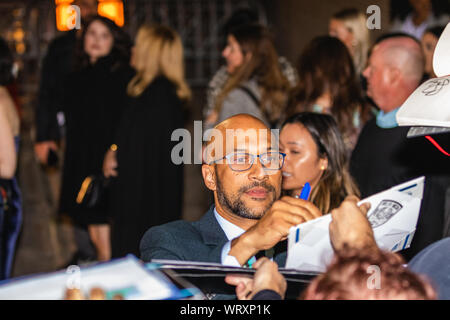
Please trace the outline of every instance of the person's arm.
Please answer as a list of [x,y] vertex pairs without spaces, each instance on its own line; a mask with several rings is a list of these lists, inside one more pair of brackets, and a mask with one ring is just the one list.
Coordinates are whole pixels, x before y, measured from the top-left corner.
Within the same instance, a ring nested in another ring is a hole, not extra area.
[[370,208],[370,203],[364,203],[358,207],[359,199],[355,196],[348,196],[341,204],[339,207],[331,211],[332,219],[329,227],[330,239],[334,250],[337,251],[341,250],[345,247],[360,249],[378,250],[372,229],[366,215]]
[[118,165],[116,153],[118,148],[116,144],[112,144],[106,153],[104,158],[103,165],[103,173],[106,178],[113,177],[117,177],[118,175],[117,169]]
[[57,121],[57,108],[55,105],[56,98],[58,90],[58,80],[57,78],[60,70],[56,70],[58,67],[56,63],[57,59],[56,53],[57,49],[57,42],[52,42],[49,46],[47,53],[43,59],[39,91],[38,102],[35,113],[36,133],[36,142],[34,147],[36,156],[41,163],[46,164],[47,162],[48,154],[50,150],[56,151],[58,149],[57,142],[59,139],[59,129]]
[[14,176],[16,168],[16,162],[17,160],[13,134],[11,126],[8,120],[4,106],[0,105],[0,178],[6,179],[10,179]]
[[263,257],[256,261],[252,267],[257,270],[252,278],[247,276],[237,275],[227,275],[225,279],[226,283],[236,286],[236,294],[239,300],[247,300],[251,299],[255,300],[260,299],[269,299],[278,300],[284,298],[287,286],[287,282],[283,276],[278,270],[278,265],[274,262],[265,257]]
[[267,250],[272,248],[279,242],[287,239],[290,228],[304,222],[320,217],[322,214],[316,206],[310,202],[305,200],[285,196],[274,203],[267,213],[259,220],[257,224],[248,230],[242,235],[232,241],[229,255],[234,256],[242,266],[253,256],[261,250]]

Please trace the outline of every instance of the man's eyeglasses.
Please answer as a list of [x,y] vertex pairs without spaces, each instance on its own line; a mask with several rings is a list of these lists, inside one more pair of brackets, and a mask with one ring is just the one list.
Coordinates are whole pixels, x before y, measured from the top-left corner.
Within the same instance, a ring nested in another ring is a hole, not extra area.
[[226,159],[229,166],[233,171],[245,171],[250,169],[257,158],[259,158],[260,162],[264,169],[269,170],[279,170],[282,168],[286,154],[279,152],[272,151],[258,155],[255,155],[247,153],[231,153],[220,159],[213,161],[213,163]]

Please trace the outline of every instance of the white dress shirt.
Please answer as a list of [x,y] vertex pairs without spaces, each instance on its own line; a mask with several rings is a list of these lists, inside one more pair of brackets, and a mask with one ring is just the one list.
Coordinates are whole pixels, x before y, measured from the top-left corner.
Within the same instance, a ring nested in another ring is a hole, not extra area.
[[235,225],[224,218],[216,211],[216,208],[214,208],[214,214],[216,219],[223,230],[229,241],[225,244],[222,250],[221,261],[222,265],[232,266],[236,266],[240,267],[241,266],[235,257],[228,254],[231,248],[231,241],[236,238],[242,235],[246,231]]

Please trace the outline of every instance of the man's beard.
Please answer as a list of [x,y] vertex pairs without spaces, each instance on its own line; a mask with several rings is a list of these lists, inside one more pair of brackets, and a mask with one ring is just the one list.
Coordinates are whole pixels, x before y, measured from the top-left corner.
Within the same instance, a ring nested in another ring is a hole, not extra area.
[[[218,200],[221,206],[226,208],[233,213],[240,217],[250,219],[258,220],[263,217],[266,212],[270,209],[273,203],[278,197],[275,188],[271,185],[266,182],[255,182],[249,185],[241,187],[235,195],[228,195],[225,193],[221,182],[216,173],[217,189],[217,194]],[[254,209],[249,207],[245,205],[241,198],[242,195],[249,190],[256,187],[261,187],[266,189],[268,193],[268,196],[272,195],[272,201],[260,212],[254,212]]]

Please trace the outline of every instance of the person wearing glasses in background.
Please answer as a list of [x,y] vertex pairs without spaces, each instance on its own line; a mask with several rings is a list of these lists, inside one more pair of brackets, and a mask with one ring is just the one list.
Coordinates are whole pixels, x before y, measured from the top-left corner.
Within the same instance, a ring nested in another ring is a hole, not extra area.
[[[261,253],[273,259],[279,266],[284,267],[286,260],[286,241],[290,227],[320,217],[321,213],[315,205],[308,201],[286,196],[281,198],[282,171],[285,155],[278,151],[277,142],[266,125],[260,120],[248,114],[238,114],[218,124],[212,138],[205,148],[205,163],[202,167],[202,173],[205,184],[214,194],[214,204],[200,220],[195,222],[177,221],[151,228],[144,235],[140,247],[142,260],[163,259],[221,263],[225,265],[240,266],[251,265]],[[245,133],[254,132],[254,139],[245,139]],[[235,136],[229,135],[230,130],[234,130]],[[225,139],[219,139],[221,135]]]

